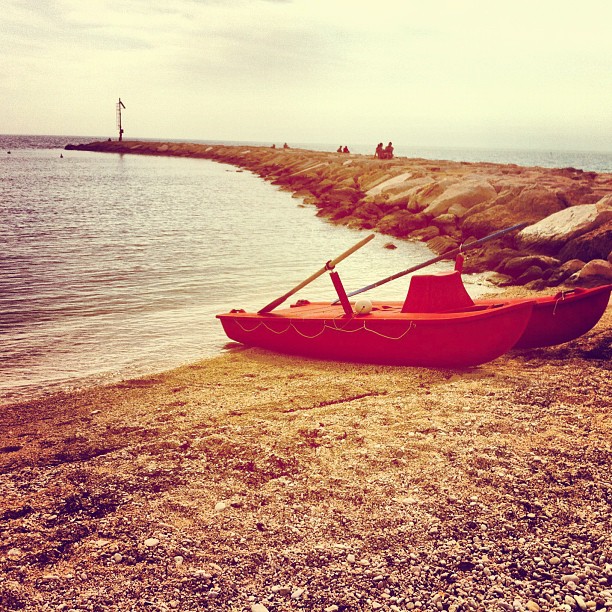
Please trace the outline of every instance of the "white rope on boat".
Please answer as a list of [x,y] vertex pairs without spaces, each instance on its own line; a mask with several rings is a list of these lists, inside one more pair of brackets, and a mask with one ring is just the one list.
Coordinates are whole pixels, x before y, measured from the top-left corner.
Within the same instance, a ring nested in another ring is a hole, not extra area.
[[257,323],[254,327],[250,329],[241,324],[237,319],[233,319],[240,329],[248,334],[256,331],[263,326],[267,330],[277,335],[281,335],[293,328],[297,334],[307,339],[314,339],[322,335],[326,329],[339,332],[350,333],[365,331],[389,340],[400,340],[408,334],[413,329],[417,327],[415,321],[410,321],[406,330],[396,337],[388,335],[367,327],[366,320],[362,321],[362,326],[352,329],[347,329],[336,326],[336,319],[333,326],[324,321],[321,331],[313,335],[309,335],[299,330],[293,322],[289,321],[288,326],[282,330],[275,330],[263,321]]
[[560,292],[560,296],[555,300],[555,302],[552,313],[553,317],[556,313],[557,305],[561,302],[565,301],[566,297],[566,292],[561,291],[563,292]]

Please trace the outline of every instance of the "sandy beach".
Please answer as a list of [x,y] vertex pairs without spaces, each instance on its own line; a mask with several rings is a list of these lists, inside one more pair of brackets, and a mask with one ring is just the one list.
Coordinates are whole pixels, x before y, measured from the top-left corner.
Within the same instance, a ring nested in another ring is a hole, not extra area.
[[612,428],[609,417],[611,310],[585,337],[559,347],[511,353],[491,363],[466,371],[445,371],[325,362],[281,356],[256,349],[240,350],[151,377],[3,408],[0,445],[1,483],[0,603],[5,610],[499,610],[612,610],[611,485]]
[[[612,610],[612,425],[609,419],[612,345],[612,311],[609,307],[597,326],[581,338],[561,346],[508,353],[495,361],[467,370],[434,370],[318,361],[278,355],[258,349],[236,349],[221,356],[157,375],[3,407],[0,417],[0,608],[7,610],[122,611],[128,610],[317,611],[535,611]],[[529,289],[513,288],[515,294],[529,293]]]

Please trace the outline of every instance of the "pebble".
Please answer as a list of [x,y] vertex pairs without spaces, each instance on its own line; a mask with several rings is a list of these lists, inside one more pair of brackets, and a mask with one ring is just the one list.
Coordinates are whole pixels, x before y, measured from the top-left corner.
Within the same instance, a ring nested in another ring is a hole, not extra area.
[[532,600],[529,600],[526,604],[526,608],[531,612],[540,612],[541,608],[540,607],[537,603]]
[[277,593],[280,595],[288,595],[292,592],[290,587],[283,585],[276,585],[271,588],[272,592]]
[[573,597],[576,603],[581,610],[587,610],[587,605],[583,597],[579,595],[575,594]]
[[156,547],[159,543],[160,542],[158,538],[149,538],[144,541],[144,545],[147,547],[152,548]]
[[579,577],[575,574],[566,574],[561,577],[561,580],[565,583],[573,582],[574,584],[578,584],[580,581]]
[[217,512],[223,511],[227,508],[227,504],[225,503],[226,502],[220,501],[216,503],[215,507],[215,511],[219,511]]
[[291,599],[296,600],[300,598],[303,594],[305,591],[305,589],[300,587],[296,587],[291,594]]
[[12,560],[16,560],[20,558],[22,553],[21,549],[17,548],[11,548],[7,553],[7,557]]
[[262,604],[258,603],[256,603],[251,605],[251,612],[269,612],[268,608]]

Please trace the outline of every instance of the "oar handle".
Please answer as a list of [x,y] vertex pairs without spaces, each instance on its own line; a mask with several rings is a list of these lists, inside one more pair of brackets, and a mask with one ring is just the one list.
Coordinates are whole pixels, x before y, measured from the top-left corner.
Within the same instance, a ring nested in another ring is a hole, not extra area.
[[375,237],[375,234],[370,234],[334,259],[327,262],[325,266],[303,281],[289,291],[258,311],[259,314],[264,314],[271,311],[282,303],[291,296],[323,274],[328,270],[332,269],[339,263],[369,242]]
[[354,245],[346,251],[334,259],[330,261],[326,264],[325,269],[326,270],[333,267],[364,246],[374,238],[375,234],[372,233]]

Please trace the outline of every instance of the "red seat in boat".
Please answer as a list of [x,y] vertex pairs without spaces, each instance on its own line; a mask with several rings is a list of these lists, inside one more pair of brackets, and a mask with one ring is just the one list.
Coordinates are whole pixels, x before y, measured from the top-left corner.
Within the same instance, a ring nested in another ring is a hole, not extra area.
[[458,269],[448,272],[425,275],[416,275],[411,278],[406,298],[401,311],[403,313],[425,313],[444,312],[456,310],[460,310],[474,306],[474,302],[465,289],[461,277],[461,273]]

